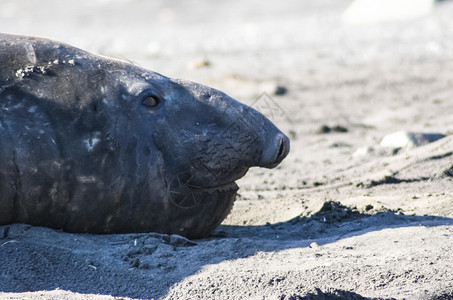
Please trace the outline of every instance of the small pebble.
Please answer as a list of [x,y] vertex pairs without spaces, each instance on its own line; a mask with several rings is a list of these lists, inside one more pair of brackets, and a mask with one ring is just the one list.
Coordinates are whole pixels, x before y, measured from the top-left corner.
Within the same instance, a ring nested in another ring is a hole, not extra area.
[[316,242],[312,242],[310,245],[310,248],[315,249],[315,248],[319,248],[319,246]]
[[274,93],[274,95],[276,95],[281,96],[286,94],[287,92],[287,88],[283,86],[276,86]]
[[326,125],[322,125],[316,132],[316,133],[323,134],[336,132],[337,133],[343,133],[348,132],[348,129],[346,127],[339,125],[337,125],[330,127]]
[[387,135],[381,140],[380,144],[382,147],[397,148],[403,148],[410,149],[424,145],[435,141],[446,136],[440,133],[424,133],[403,131],[399,131],[394,133]]

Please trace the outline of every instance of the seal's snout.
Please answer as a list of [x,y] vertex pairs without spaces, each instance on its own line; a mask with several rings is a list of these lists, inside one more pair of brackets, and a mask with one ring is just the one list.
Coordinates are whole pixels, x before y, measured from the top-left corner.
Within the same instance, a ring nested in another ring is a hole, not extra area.
[[269,168],[273,168],[277,166],[288,154],[290,149],[290,143],[289,138],[282,133],[279,133],[273,137],[265,147],[262,158],[261,162],[258,166]]

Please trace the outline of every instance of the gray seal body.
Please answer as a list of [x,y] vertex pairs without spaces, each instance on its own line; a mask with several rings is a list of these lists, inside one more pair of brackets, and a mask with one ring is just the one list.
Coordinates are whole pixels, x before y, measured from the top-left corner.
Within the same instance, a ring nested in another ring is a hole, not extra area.
[[216,90],[196,83],[169,78],[126,62],[95,55],[68,45],[46,39],[0,34],[0,224],[23,223],[60,229],[70,232],[104,233],[153,232],[184,235],[190,238],[206,237],[218,226],[230,211],[238,188],[235,183],[251,166],[274,167],[282,161],[289,151],[289,140],[264,115]]

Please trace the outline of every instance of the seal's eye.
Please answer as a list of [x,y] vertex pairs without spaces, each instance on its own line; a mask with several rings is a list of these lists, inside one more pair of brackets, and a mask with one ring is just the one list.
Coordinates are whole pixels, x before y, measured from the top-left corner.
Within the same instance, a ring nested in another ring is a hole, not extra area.
[[160,103],[160,99],[157,96],[153,95],[148,95],[142,100],[142,104],[147,107],[155,107]]

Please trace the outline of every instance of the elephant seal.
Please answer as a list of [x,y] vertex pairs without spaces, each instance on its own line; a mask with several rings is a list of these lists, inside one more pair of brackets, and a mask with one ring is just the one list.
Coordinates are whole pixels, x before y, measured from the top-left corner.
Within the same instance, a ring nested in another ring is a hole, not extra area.
[[217,90],[196,83],[169,78],[126,62],[95,55],[63,43],[40,38],[0,34],[0,225],[18,222],[82,233],[109,233],[154,232],[182,235],[193,239],[208,236],[230,212],[238,188],[235,181],[245,175],[248,169],[253,166],[272,168],[278,165],[289,153],[289,139],[260,113]]

